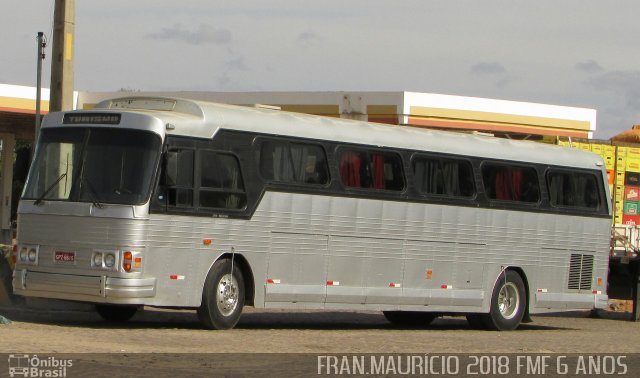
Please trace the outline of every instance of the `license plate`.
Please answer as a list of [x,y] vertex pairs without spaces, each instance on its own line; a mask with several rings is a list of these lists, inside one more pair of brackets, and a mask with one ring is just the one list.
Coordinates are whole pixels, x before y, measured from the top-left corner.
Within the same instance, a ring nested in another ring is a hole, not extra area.
[[54,261],[57,263],[75,263],[75,252],[61,251],[56,251],[54,257]]

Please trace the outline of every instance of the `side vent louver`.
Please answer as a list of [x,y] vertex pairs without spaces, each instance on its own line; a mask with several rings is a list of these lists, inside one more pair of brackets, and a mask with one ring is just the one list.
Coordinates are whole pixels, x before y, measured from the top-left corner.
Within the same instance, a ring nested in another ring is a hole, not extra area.
[[572,254],[570,260],[568,289],[585,290],[591,290],[592,278],[593,274],[594,256],[592,255]]

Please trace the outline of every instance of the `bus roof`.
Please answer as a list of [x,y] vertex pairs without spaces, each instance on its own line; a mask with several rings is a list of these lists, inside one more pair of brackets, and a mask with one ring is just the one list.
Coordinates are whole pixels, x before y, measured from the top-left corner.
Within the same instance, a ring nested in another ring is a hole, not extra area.
[[164,131],[168,135],[181,135],[200,138],[211,138],[220,130],[225,129],[303,138],[387,147],[509,160],[532,162],[592,169],[603,165],[602,157],[590,152],[535,142],[510,140],[488,136],[375,123],[345,119],[318,116],[268,109],[206,102],[174,98],[144,97],[127,97],[102,101],[95,107],[96,111],[111,111],[147,114],[173,126]]

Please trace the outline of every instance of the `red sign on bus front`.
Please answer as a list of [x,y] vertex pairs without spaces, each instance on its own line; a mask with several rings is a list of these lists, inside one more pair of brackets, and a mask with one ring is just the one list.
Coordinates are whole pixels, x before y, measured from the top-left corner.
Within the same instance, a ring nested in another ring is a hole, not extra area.
[[64,263],[74,263],[75,261],[75,252],[61,251],[57,251],[55,252],[55,256],[54,258],[55,262]]

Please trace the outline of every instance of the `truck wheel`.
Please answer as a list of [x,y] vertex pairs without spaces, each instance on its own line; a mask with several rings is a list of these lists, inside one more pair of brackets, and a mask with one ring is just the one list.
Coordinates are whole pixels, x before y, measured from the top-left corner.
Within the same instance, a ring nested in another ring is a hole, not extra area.
[[493,290],[490,307],[490,312],[482,316],[484,322],[488,329],[504,331],[516,329],[520,324],[523,318],[527,301],[524,283],[519,274],[514,271],[508,270],[500,275]]
[[206,328],[220,330],[233,328],[239,320],[243,309],[245,297],[244,283],[242,273],[236,264],[233,267],[233,273],[231,267],[231,260],[227,259],[215,261],[207,276],[203,290],[203,296],[201,305],[198,310],[199,319]]
[[133,306],[102,305],[96,305],[96,310],[99,315],[105,320],[109,322],[115,322],[120,323],[125,322],[129,320],[134,316],[138,309],[137,307]]

